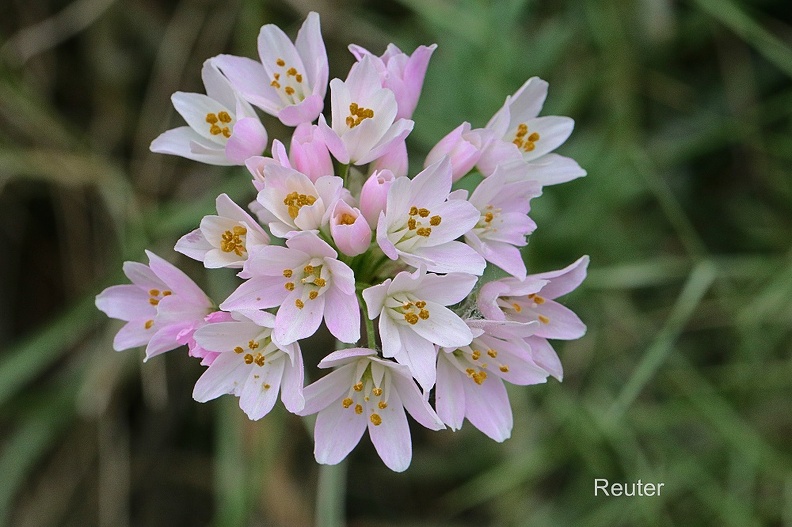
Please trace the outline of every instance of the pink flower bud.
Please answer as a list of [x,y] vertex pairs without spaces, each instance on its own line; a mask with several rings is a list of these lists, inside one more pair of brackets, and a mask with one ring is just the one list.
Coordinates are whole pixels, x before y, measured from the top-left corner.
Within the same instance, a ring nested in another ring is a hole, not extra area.
[[394,174],[389,170],[381,170],[374,172],[364,184],[361,190],[360,197],[360,210],[371,228],[375,228],[377,224],[380,213],[385,210],[388,192],[393,182],[396,178]]
[[405,140],[403,140],[393,144],[386,152],[383,156],[375,160],[373,166],[373,171],[389,170],[397,177],[407,176],[409,167],[408,164],[408,154]]
[[344,254],[348,256],[354,256],[361,254],[367,250],[371,242],[372,230],[358,209],[352,207],[342,200],[337,200],[331,213],[330,220],[330,231],[337,248]]
[[291,167],[306,175],[314,182],[321,176],[333,175],[334,171],[332,162],[329,152],[322,135],[317,126],[309,123],[302,123],[295,130],[291,140],[290,155]]
[[471,130],[471,126],[468,122],[464,122],[437,143],[427,156],[424,165],[426,167],[440,160],[444,156],[449,156],[452,168],[452,180],[455,182],[460,179],[474,167],[481,156],[483,150],[489,141],[491,133],[484,129]]

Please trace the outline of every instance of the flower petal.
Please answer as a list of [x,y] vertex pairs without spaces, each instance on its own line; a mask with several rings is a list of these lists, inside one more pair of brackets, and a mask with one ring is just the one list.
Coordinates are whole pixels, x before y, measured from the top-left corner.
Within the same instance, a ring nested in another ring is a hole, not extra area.
[[375,425],[373,421],[367,418],[370,438],[378,454],[386,466],[396,472],[401,472],[407,469],[411,463],[412,449],[409,427],[403,406],[397,390],[392,390],[389,396],[387,408],[383,409],[375,407],[375,413],[381,417],[380,425]]

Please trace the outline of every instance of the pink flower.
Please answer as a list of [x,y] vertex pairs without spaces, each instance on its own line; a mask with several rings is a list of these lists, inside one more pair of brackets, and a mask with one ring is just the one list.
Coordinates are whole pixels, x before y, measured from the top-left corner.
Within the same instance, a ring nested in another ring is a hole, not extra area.
[[180,270],[150,251],[146,251],[150,265],[133,262],[124,262],[124,272],[133,284],[112,286],[106,289],[96,297],[96,307],[112,318],[128,322],[116,335],[113,346],[116,351],[146,345],[146,359],[186,344],[194,331],[204,323],[204,319],[212,310],[212,302],[198,286]]
[[380,57],[374,56],[367,50],[357,45],[350,45],[349,48],[357,60],[361,61],[366,57],[371,57],[381,77],[382,87],[389,89],[394,92],[398,106],[397,118],[411,118],[417,105],[421,93],[425,75],[430,58],[437,46],[436,44],[429,46],[419,46],[410,57],[404,53],[394,44],[389,44],[384,54]]
[[426,392],[435,384],[436,368],[436,345],[445,347],[464,346],[470,343],[473,336],[467,325],[452,311],[446,307],[458,303],[468,295],[477,281],[476,276],[460,273],[450,273],[445,275],[427,274],[423,267],[413,273],[401,272],[392,280],[388,278],[381,284],[364,289],[362,295],[367,305],[369,319],[373,320],[379,316],[379,330],[383,348],[383,357],[392,357],[407,367]]
[[278,26],[269,24],[262,27],[258,39],[259,62],[246,58],[220,54],[216,59],[219,68],[244,98],[269,114],[278,117],[287,127],[313,122],[322,111],[326,92],[329,69],[325,47],[321,35],[319,14],[310,12],[293,43]]
[[348,256],[356,256],[365,252],[371,244],[372,230],[359,210],[352,207],[342,200],[337,200],[330,212],[330,232],[337,248],[344,254]]
[[414,126],[413,121],[405,119],[396,120],[397,105],[393,92],[381,87],[378,74],[372,58],[366,56],[362,61],[353,65],[345,82],[335,78],[331,81],[332,127],[328,126],[323,116],[319,116],[319,125],[328,148],[332,154],[340,163],[360,165],[368,163],[388,153],[394,145],[404,140]]
[[391,144],[382,156],[373,161],[369,168],[370,171],[381,171],[386,170],[390,171],[397,177],[408,176],[409,164],[406,140],[404,139]]
[[459,430],[465,417],[477,428],[496,441],[500,442],[510,437],[513,421],[509,400],[503,380],[520,385],[543,383],[549,374],[534,362],[529,347],[523,338],[532,334],[538,323],[520,323],[504,321],[466,320],[475,336],[470,344],[466,346],[442,349],[438,356],[435,398],[438,415],[452,430]]
[[307,123],[302,123],[294,130],[291,140],[289,159],[293,168],[309,177],[315,183],[319,177],[335,175],[331,157],[318,126]]
[[404,177],[394,181],[388,192],[386,211],[380,215],[377,227],[377,242],[384,253],[392,260],[400,260],[413,267],[426,266],[429,271],[442,273],[459,272],[481,275],[486,264],[483,258],[470,247],[455,240],[469,231],[478,222],[480,215],[473,205],[463,200],[447,200],[451,189],[451,166],[447,157],[439,162],[430,166],[412,179]]
[[295,343],[285,345],[273,340],[272,330],[274,317],[267,312],[250,313],[251,319],[236,313],[236,320],[212,323],[195,331],[195,340],[202,348],[218,354],[197,382],[192,393],[197,402],[206,402],[225,394],[233,394],[240,398],[240,408],[253,420],[259,420],[273,408],[279,392],[286,409],[292,412],[299,412],[304,407],[303,388],[303,364],[299,345]]
[[271,163],[264,166],[264,185],[256,200],[276,219],[268,224],[272,234],[278,237],[289,237],[294,231],[318,229],[327,222],[326,213],[345,192],[342,178],[334,176],[322,176],[314,183],[305,174]]
[[171,97],[174,107],[189,125],[166,131],[152,142],[150,148],[152,152],[176,155],[212,165],[241,165],[251,156],[260,155],[267,145],[267,133],[252,107],[239,97],[226,78],[221,75],[213,59],[209,59],[203,65],[202,76],[207,95],[192,93],[177,92]]
[[482,287],[479,294],[478,303],[479,308],[486,317],[493,320],[511,320],[521,322],[539,321],[540,325],[534,334],[543,338],[573,340],[585,335],[586,327],[572,311],[553,300],[576,289],[585,278],[589,258],[585,255],[566,268],[556,271],[531,275],[522,280],[507,278],[489,282]]
[[378,358],[374,350],[363,348],[352,348],[333,352],[318,363],[321,368],[337,367],[337,369],[305,388],[305,406],[300,413],[305,416],[318,412],[315,427],[315,455],[317,462],[324,464],[336,464],[343,460],[357,444],[367,427],[374,447],[386,466],[397,473],[406,470],[411,462],[411,438],[405,410],[420,424],[432,430],[445,428],[437,415],[422,395],[404,366]]
[[250,248],[259,245],[265,245],[269,243],[269,237],[263,229],[252,217],[236,204],[225,194],[221,194],[216,200],[216,207],[218,215],[205,216],[200,223],[200,228],[185,235],[176,243],[175,250],[203,263],[208,268],[235,267],[241,268],[248,255]]
[[[548,116],[538,117],[547,95],[548,83],[536,77],[532,77],[513,95],[507,98],[503,106],[492,118],[485,128],[492,132],[494,138],[483,151],[477,165],[484,175],[491,175],[498,165],[518,161],[533,162],[541,159],[566,141],[574,128],[574,121],[567,117]],[[566,168],[578,174],[581,170],[573,160],[574,167],[565,162]],[[561,156],[551,158],[557,161]]]
[[480,310],[488,319],[527,322],[539,321],[539,325],[534,334],[524,339],[532,351],[533,360],[541,367],[560,380],[564,377],[560,361],[547,339],[573,340],[582,337],[586,331],[586,327],[576,314],[564,306],[554,301],[558,297],[568,293],[577,288],[585,278],[589,260],[587,255],[561,270],[531,275],[520,281],[512,277],[487,283],[480,290],[478,304]]
[[499,167],[494,174],[480,182],[468,200],[480,211],[480,218],[475,227],[465,234],[465,242],[487,260],[520,279],[526,277],[526,270],[519,247],[526,245],[526,236],[535,230],[536,225],[527,215],[530,210],[530,199],[541,195],[541,186],[533,181],[525,181],[509,183]]
[[374,171],[362,186],[359,199],[360,209],[369,224],[372,228],[376,228],[380,213],[384,211],[386,206],[388,192],[393,182],[396,178],[391,170],[382,170],[380,171]]
[[360,312],[355,290],[354,274],[348,266],[338,260],[336,251],[312,232],[301,232],[286,240],[286,247],[274,246],[259,246],[251,254],[240,276],[247,279],[220,305],[223,310],[232,311],[266,309],[280,305],[275,320],[274,338],[283,345],[312,335],[318,328],[323,318],[330,332],[342,342],[355,343],[360,337]]
[[483,150],[492,138],[492,134],[489,130],[481,129],[471,130],[470,123],[464,122],[437,143],[427,155],[424,165],[426,167],[440,160],[445,156],[449,156],[452,168],[452,180],[456,182],[469,172],[476,164],[481,156]]

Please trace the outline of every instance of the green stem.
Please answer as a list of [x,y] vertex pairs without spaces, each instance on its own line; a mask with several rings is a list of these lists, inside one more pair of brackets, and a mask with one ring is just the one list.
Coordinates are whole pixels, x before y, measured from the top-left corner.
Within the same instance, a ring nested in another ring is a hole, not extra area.
[[376,350],[376,337],[374,327],[374,321],[369,319],[364,312],[363,317],[366,324],[366,330],[368,342],[368,347],[373,350]]
[[315,519],[315,527],[342,527],[345,523],[346,480],[347,476],[347,459],[336,465],[320,465],[317,492]]
[[346,186],[346,179],[348,174],[349,168],[349,164],[343,164],[339,166],[339,175],[344,181],[344,186]]

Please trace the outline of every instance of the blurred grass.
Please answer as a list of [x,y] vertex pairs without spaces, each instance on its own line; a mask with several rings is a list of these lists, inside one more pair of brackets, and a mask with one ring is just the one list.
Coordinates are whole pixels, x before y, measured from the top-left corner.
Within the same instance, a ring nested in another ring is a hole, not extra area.
[[[577,158],[589,177],[546,190],[531,212],[539,227],[525,253],[533,272],[562,267],[584,253],[593,257],[589,279],[567,302],[590,327],[584,340],[557,344],[565,369],[565,382],[510,390],[516,420],[512,439],[495,445],[469,426],[457,433],[414,430],[414,464],[404,475],[387,472],[366,439],[348,460],[347,518],[352,525],[792,525],[792,360],[792,169],[792,20],[785,0],[592,0],[543,3],[532,0],[388,2],[141,0],[136,2],[12,0],[0,6],[0,242],[5,248],[0,271],[0,525],[302,525],[310,523],[318,473],[304,425],[282,411],[250,424],[231,398],[199,406],[189,396],[202,368],[176,353],[139,367],[140,352],[113,353],[109,344],[117,327],[92,309],[92,295],[119,279],[123,259],[141,260],[147,247],[173,260],[172,243],[212,209],[215,194],[223,190],[242,202],[252,198],[245,174],[148,153],[150,139],[177,122],[168,99],[173,90],[199,91],[202,60],[224,51],[253,56],[259,26],[273,21],[293,35],[308,9],[320,11],[334,76],[343,76],[352,60],[345,46],[352,41],[379,53],[392,40],[405,50],[437,41],[409,144],[413,152],[424,152],[464,119],[479,127],[526,78],[537,74],[551,83],[545,114],[571,115],[578,126],[561,153]],[[631,499],[594,498],[593,478],[666,483],[661,496]],[[232,276],[202,277],[199,266],[180,260],[211,291],[223,292]],[[285,135],[272,119],[265,121],[272,137]],[[410,162],[417,171],[423,154],[415,154]]]

